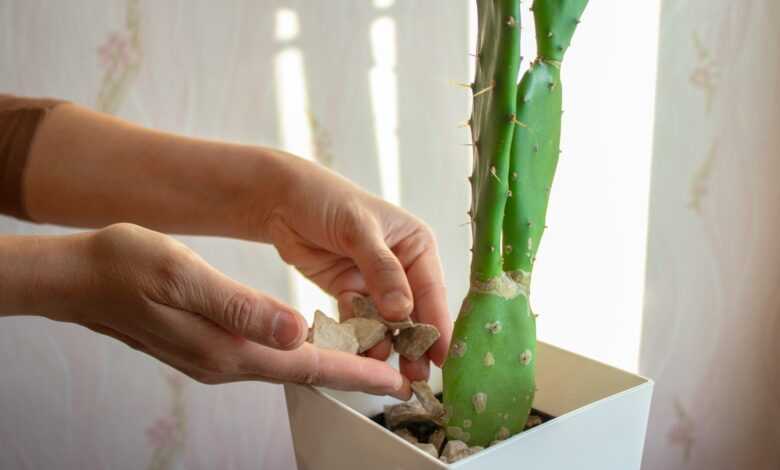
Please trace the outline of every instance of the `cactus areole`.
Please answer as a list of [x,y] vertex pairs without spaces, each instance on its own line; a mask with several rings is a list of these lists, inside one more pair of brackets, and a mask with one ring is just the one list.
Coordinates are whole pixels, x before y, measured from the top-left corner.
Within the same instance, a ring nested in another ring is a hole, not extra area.
[[560,70],[562,59],[588,0],[536,0],[531,8],[534,15],[538,55],[517,84],[520,61],[520,0],[478,0],[478,37],[472,115],[469,121],[473,143],[472,202],[470,211],[473,240],[470,289],[464,300],[454,329],[450,351],[444,369],[444,403],[448,413],[447,431],[449,438],[464,440],[470,445],[485,446],[520,432],[526,423],[535,394],[536,318],[529,303],[529,292],[535,257],[544,230],[549,193],[558,161],[562,111]]

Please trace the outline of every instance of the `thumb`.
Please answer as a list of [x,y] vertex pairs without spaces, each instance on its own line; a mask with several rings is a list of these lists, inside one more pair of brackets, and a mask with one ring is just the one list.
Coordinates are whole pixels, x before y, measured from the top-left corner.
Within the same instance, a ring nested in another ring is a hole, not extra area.
[[305,319],[291,307],[278,300],[232,280],[209,266],[202,278],[199,290],[201,295],[195,296],[193,308],[200,314],[217,324],[229,332],[255,342],[275,349],[288,350],[295,349],[301,346],[307,335],[308,327]]
[[366,281],[367,288],[383,316],[389,320],[399,321],[409,317],[413,307],[413,298],[404,268],[396,256],[387,245],[379,228],[375,223],[364,223],[361,229],[348,234],[349,241],[346,245],[347,255],[352,257]]

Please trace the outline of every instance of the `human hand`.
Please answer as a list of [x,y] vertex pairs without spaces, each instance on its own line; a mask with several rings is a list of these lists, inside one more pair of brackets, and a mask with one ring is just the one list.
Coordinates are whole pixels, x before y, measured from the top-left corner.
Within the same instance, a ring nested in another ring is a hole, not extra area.
[[[401,320],[411,315],[414,321],[435,325],[442,334],[425,357],[412,363],[401,357],[401,372],[411,380],[427,379],[429,372],[429,359],[441,367],[446,357],[452,326],[447,309],[444,281],[434,236],[428,226],[408,212],[366,192],[342,177],[316,164],[289,155],[290,175],[284,195],[278,199],[277,204],[252,224],[258,239],[273,243],[284,260],[337,299],[342,319],[352,316],[352,298],[359,293],[371,295],[382,315],[389,320]],[[390,354],[390,340],[386,340],[368,351],[369,356],[383,360]]]
[[376,394],[389,394],[407,400],[411,394],[408,381],[386,363],[340,352],[323,350],[304,342],[307,332],[306,321],[290,307],[275,299],[235,282],[213,268],[191,250],[171,237],[130,224],[117,224],[85,236],[79,257],[84,263],[66,287],[59,286],[65,300],[53,319],[78,323],[98,332],[111,336],[174,367],[198,381],[209,384],[248,380],[303,383],[345,390],[358,390]]

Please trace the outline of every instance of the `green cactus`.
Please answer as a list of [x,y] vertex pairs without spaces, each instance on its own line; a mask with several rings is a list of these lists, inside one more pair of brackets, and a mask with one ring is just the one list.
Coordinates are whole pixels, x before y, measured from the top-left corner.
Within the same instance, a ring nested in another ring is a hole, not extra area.
[[523,429],[533,402],[535,387],[534,377],[536,354],[536,316],[529,305],[529,288],[535,257],[544,229],[549,193],[558,160],[562,110],[561,97],[560,64],[588,0],[536,0],[532,8],[535,21],[538,56],[517,85],[520,56],[520,0],[477,0],[479,24],[476,77],[472,87],[474,92],[471,125],[474,156],[471,210],[473,240],[470,290],[464,300],[454,329],[449,356],[444,367],[444,402],[448,412],[447,433],[449,438],[484,446],[517,433]]

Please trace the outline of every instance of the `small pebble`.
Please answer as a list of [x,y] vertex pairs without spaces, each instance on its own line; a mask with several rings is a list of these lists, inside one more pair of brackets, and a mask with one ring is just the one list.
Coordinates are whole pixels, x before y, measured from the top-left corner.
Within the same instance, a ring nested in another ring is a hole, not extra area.
[[385,421],[388,427],[392,430],[403,426],[410,423],[419,422],[435,422],[435,420],[423,407],[420,403],[416,401],[401,403],[385,407]]
[[416,444],[418,443],[418,440],[410,430],[405,428],[404,428],[394,431],[394,433],[403,439],[411,443]]
[[371,319],[379,321],[386,325],[390,330],[402,330],[413,326],[413,322],[409,319],[397,322],[387,321],[381,315],[370,297],[364,296],[355,296],[352,301],[353,313],[356,317],[359,317]]
[[315,316],[312,328],[312,343],[316,346],[326,349],[341,351],[354,354],[358,352],[359,346],[358,341],[355,335],[355,330],[352,325],[340,324],[327,316],[319,310],[315,312]]
[[476,446],[469,447],[462,441],[454,440],[456,441],[448,441],[448,442],[440,458],[445,463],[452,463],[474,454],[484,449],[484,447]]
[[446,463],[452,463],[463,454],[468,453],[468,447],[466,443],[462,441],[458,440],[449,440],[445,446],[443,451],[442,451],[440,459]]
[[423,407],[432,417],[440,417],[444,415],[444,408],[433,392],[429,384],[425,381],[416,381],[411,383],[412,391]]
[[349,319],[341,324],[353,325],[359,345],[358,353],[363,353],[377,344],[384,339],[388,328],[384,324],[377,320],[359,317]]
[[438,456],[438,451],[436,447],[432,444],[428,443],[416,443],[415,446],[420,449],[429,454],[435,458],[439,457]]
[[416,361],[433,345],[440,335],[439,331],[432,325],[419,323],[410,328],[402,329],[399,334],[393,337],[394,349],[402,356],[411,361]]
[[536,415],[530,415],[528,419],[525,426],[525,430],[536,426],[542,424],[542,422],[541,417],[540,417]]

